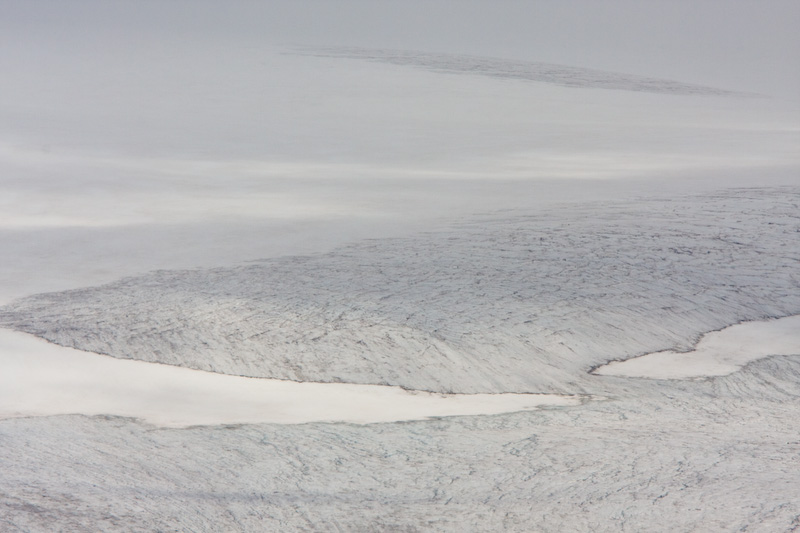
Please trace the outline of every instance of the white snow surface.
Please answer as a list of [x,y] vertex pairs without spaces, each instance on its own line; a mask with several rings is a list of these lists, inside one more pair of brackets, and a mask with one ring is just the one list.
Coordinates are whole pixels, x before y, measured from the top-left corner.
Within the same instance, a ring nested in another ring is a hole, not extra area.
[[446,395],[382,386],[297,382],[240,377],[143,362],[122,360],[54,345],[26,334],[0,329],[0,418],[59,415],[64,414],[105,415],[132,417],[162,427],[184,427],[200,425],[259,423],[295,424],[313,422],[332,422],[369,423],[403,421],[445,416],[494,414],[550,406],[573,406],[581,403],[581,398],[542,394],[496,394]]
[[[322,252],[365,238],[384,238],[440,228],[451,219],[499,209],[533,209],[566,201],[668,195],[745,185],[792,185],[797,180],[800,105],[767,99],[651,93],[560,86],[528,80],[491,77],[484,73],[510,68],[508,60],[486,60],[480,69],[457,76],[401,65],[327,57],[287,55],[285,47],[196,44],[193,54],[181,47],[154,52],[151,44],[120,42],[101,48],[75,39],[51,50],[25,33],[26,41],[0,59],[4,77],[0,96],[0,303],[41,292],[78,288],[163,269],[229,266],[250,260]],[[439,60],[458,65],[461,55],[437,55]]]
[[[745,322],[800,314],[800,137],[799,3],[793,0],[670,2],[628,0],[492,2],[469,0],[215,2],[211,0],[132,2],[6,0],[0,8],[0,324],[68,346],[115,354],[98,365],[155,361],[221,373],[316,381],[400,384],[413,389],[470,392],[547,392],[607,399],[500,414],[381,423],[233,424],[174,428],[107,414],[18,417],[0,420],[0,532],[160,531],[615,532],[797,531],[800,526],[800,356],[776,355],[752,361],[731,374],[693,379],[642,379],[589,373],[601,364],[665,350],[690,351],[704,333]],[[31,364],[24,372],[38,379],[54,374]],[[299,47],[330,54],[286,54]]]
[[594,376],[615,383],[614,400],[573,407],[495,415],[367,425],[331,424],[220,426],[162,430],[126,418],[76,416],[0,420],[0,521],[8,531],[153,531],[173,529],[251,531],[370,531],[516,532],[609,531],[791,531],[800,517],[800,431],[798,425],[800,357],[762,359],[731,375],[696,382],[636,380]]
[[800,316],[792,316],[779,319],[738,324],[704,335],[692,351],[685,352],[665,351],[648,354],[623,361],[615,361],[595,369],[592,373],[600,375],[662,379],[691,379],[727,375],[740,369],[747,364],[762,358],[775,355],[800,355]]

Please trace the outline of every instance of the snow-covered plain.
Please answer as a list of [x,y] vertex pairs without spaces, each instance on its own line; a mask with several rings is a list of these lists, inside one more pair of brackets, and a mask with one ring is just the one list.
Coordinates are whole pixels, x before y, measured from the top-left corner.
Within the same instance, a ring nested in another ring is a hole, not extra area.
[[[0,531],[792,531],[800,527],[800,356],[768,354],[731,373],[694,380],[667,380],[591,374],[600,365],[666,350],[687,352],[709,333],[739,323],[800,315],[800,76],[796,2],[531,1],[275,2],[0,2],[0,321],[5,327],[118,359],[50,346],[49,372],[35,372],[35,357],[3,357],[28,376],[101,380],[74,367],[84,355],[99,364],[151,368],[152,361],[222,373],[312,381],[370,383],[436,391],[554,393],[600,400],[510,413],[385,423],[242,424],[241,413],[221,415],[216,426],[171,428],[112,414],[111,403],[67,415],[0,419]],[[140,383],[125,371],[141,405],[158,399],[176,384]],[[3,373],[4,410],[23,397]],[[159,375],[190,370],[157,364]]]
[[[225,42],[212,49],[201,43],[195,53],[168,46],[159,53],[135,41],[100,47],[76,39],[61,44],[64,54],[54,55],[37,40],[0,57],[0,67],[11,73],[1,86],[0,189],[0,303],[35,293],[84,287],[154,270],[222,266],[271,257],[320,253],[359,239],[399,236],[442,227],[452,219],[502,209],[532,209],[561,202],[682,194],[732,186],[797,184],[800,104],[775,99],[659,94],[494,78],[486,75],[452,75],[413,67],[342,58],[300,56],[283,47]],[[27,64],[17,64],[14,59],[33,54]]]

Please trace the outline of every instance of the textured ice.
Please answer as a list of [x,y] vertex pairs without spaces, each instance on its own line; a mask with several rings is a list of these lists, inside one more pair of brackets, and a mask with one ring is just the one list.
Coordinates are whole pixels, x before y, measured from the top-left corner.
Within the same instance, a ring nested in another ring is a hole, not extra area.
[[796,423],[800,396],[800,356],[775,356],[751,362],[733,374],[698,381],[646,380],[588,374],[594,364],[664,349],[690,349],[703,333],[741,321],[800,313],[800,190],[789,188],[732,190],[710,195],[574,205],[532,213],[495,213],[448,229],[410,238],[366,241],[317,256],[286,258],[230,269],[159,272],[96,288],[28,297],[2,310],[3,323],[56,341],[119,355],[226,371],[422,383],[437,388],[595,391],[607,400],[529,412],[386,424],[227,425],[209,428],[163,429],[123,418],[73,416],[0,420],[0,529],[13,531],[182,530],[281,531],[790,531],[800,526],[800,431]]
[[[114,365],[150,360],[232,374],[394,384],[440,391],[535,391],[602,396],[606,400],[509,414],[363,425],[336,423],[226,425],[171,429],[126,417],[67,415],[0,420],[0,532],[192,531],[607,532],[800,532],[800,356],[775,355],[749,362],[731,374],[694,380],[658,380],[590,374],[598,365],[663,350],[690,351],[706,333],[738,323],[800,314],[800,182],[797,2],[624,2],[513,2],[336,2],[263,2],[253,10],[239,3],[154,2],[77,2],[2,2],[0,112],[0,306],[0,323],[59,342],[115,355],[93,358]],[[510,57],[647,74],[654,78],[480,56]],[[177,390],[128,377],[128,385],[168,396]],[[54,364],[35,373],[34,359],[17,358],[37,379],[59,371]],[[168,401],[220,405],[223,399],[193,395]],[[743,98],[725,88],[772,94],[773,98]],[[78,371],[69,358],[58,362],[64,379]],[[287,55],[284,43],[318,46]],[[790,188],[721,190],[752,185]],[[10,367],[0,362],[0,382]]]
[[98,287],[29,297],[0,309],[0,324],[66,346],[99,353],[238,375],[307,381],[385,384],[441,392],[551,392],[573,394],[587,391],[586,372],[602,363],[657,351],[689,349],[701,334],[741,321],[800,314],[800,189],[737,189],[713,194],[647,200],[567,205],[534,213],[499,213],[464,221],[450,229],[405,238],[363,241],[323,255],[274,259],[241,267],[157,272]]
[[616,383],[617,397],[609,402],[592,402],[581,407],[497,416],[451,418],[432,421],[358,426],[339,424],[225,426],[176,430],[155,428],[119,418],[56,417],[0,421],[0,529],[7,531],[361,531],[528,532],[599,531],[698,532],[727,531],[785,532],[800,526],[800,431],[796,422],[800,394],[800,359],[783,357],[759,361],[732,375],[701,382],[653,381],[595,377]]

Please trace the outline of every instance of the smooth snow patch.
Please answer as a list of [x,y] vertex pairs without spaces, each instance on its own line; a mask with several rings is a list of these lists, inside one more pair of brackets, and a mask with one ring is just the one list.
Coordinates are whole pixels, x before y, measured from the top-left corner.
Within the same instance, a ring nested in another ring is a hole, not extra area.
[[661,379],[693,379],[714,376],[728,375],[740,369],[749,363],[765,357],[776,355],[800,355],[800,315],[778,319],[741,323],[704,335],[693,351],[683,353],[672,351],[661,351],[622,361],[613,362],[596,369],[593,373],[599,375]]
[[141,361],[123,360],[55,345],[28,334],[0,329],[0,419],[18,417],[70,414],[113,415],[139,418],[155,425],[169,427],[247,423],[277,423],[290,424],[340,421],[360,424],[414,420],[443,416],[496,414],[537,408],[541,406],[573,406],[581,403],[581,397],[545,394],[440,394],[410,391],[388,386],[326,383],[307,383],[233,376]]

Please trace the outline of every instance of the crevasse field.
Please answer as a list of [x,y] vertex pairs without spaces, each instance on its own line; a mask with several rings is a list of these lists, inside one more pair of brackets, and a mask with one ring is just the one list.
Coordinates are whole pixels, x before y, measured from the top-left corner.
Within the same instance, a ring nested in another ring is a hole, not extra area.
[[0,3],[0,531],[357,531],[455,532],[682,531],[800,531],[800,38],[800,6],[790,1],[609,2],[345,1],[337,2],[23,2]]

